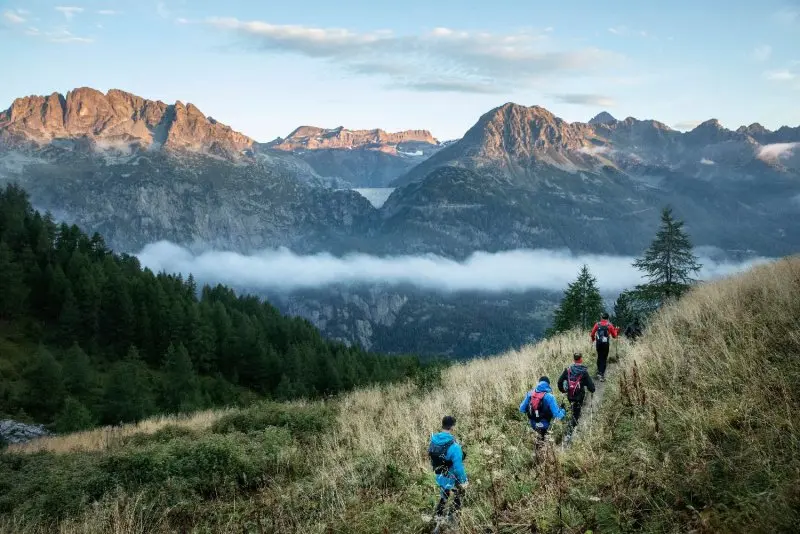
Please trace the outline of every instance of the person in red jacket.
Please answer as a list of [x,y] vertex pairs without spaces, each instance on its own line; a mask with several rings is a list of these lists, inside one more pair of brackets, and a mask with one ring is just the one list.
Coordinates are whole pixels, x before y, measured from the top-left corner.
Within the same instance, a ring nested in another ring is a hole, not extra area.
[[601,316],[601,321],[595,324],[591,333],[591,341],[595,343],[597,354],[598,377],[601,382],[605,381],[605,374],[607,359],[609,352],[611,338],[617,338],[618,334],[618,330],[614,325],[610,323],[608,313],[603,312]]

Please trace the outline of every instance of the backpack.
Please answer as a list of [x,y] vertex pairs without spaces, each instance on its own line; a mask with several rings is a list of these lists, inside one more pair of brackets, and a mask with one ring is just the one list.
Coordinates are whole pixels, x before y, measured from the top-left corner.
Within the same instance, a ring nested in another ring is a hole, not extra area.
[[573,365],[568,368],[567,373],[567,392],[568,400],[573,401],[580,397],[582,390],[582,381],[584,370],[582,367],[580,369]]
[[543,420],[549,422],[552,418],[552,414],[548,404],[544,399],[547,393],[545,392],[538,392],[532,391],[531,396],[527,410],[527,414],[529,419],[537,423]]
[[598,323],[598,328],[596,332],[596,336],[595,337],[597,344],[609,344],[609,328],[608,324],[603,325]]
[[439,446],[431,441],[429,446],[428,453],[434,473],[438,475],[447,475],[449,468],[453,465],[452,461],[447,459],[446,455],[450,447],[455,443],[455,439],[452,438]]

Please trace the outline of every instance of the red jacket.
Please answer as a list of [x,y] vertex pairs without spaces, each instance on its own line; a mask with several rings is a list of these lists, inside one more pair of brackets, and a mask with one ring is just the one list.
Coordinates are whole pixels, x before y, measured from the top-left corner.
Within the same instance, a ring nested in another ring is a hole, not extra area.
[[593,343],[596,339],[596,333],[600,325],[607,326],[610,334],[612,338],[617,338],[618,334],[618,329],[612,324],[607,320],[603,320],[598,323],[595,323],[591,333],[591,340]]

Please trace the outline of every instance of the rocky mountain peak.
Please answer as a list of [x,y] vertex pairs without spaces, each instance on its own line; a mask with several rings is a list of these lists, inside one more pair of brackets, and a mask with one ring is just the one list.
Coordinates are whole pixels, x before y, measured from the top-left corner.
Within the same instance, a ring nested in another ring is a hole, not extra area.
[[65,97],[57,92],[47,96],[30,96],[16,99],[7,111],[0,114],[0,137],[8,142],[45,144],[60,139],[88,139],[96,148],[129,150],[134,147],[182,151],[206,152],[231,158],[235,158],[254,144],[252,140],[227,126],[207,117],[193,104],[184,104],[179,101],[172,105],[146,99],[118,89],[109,90],[106,94],[89,87],[81,87],[68,92]]
[[301,126],[295,130],[284,139],[280,139],[268,144],[272,148],[285,151],[306,150],[339,149],[357,149],[361,148],[383,150],[390,150],[395,148],[399,145],[412,143],[436,146],[440,143],[426,130],[411,130],[389,133],[381,129],[363,130],[350,130],[341,126],[330,129],[326,129],[313,126]]
[[591,119],[590,119],[588,123],[593,125],[600,124],[611,124],[617,121],[611,114],[605,111],[598,114]]

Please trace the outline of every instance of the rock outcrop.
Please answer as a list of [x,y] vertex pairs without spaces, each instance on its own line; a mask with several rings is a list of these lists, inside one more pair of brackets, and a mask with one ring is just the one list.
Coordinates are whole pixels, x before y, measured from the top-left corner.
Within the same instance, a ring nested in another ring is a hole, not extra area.
[[24,443],[50,434],[43,425],[30,425],[10,420],[0,420],[0,440],[10,444]]
[[110,90],[107,94],[85,87],[68,92],[66,96],[56,93],[46,96],[31,96],[16,99],[9,109],[0,114],[0,138],[9,143],[35,142],[39,145],[63,140],[82,140],[101,150],[114,149],[120,151],[130,151],[136,148],[199,152],[235,159],[253,147],[253,140],[206,116],[194,105],[180,102],[170,105],[157,101],[148,100],[120,90]]

